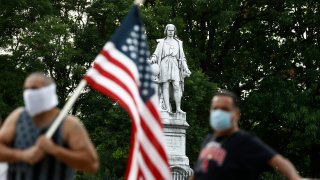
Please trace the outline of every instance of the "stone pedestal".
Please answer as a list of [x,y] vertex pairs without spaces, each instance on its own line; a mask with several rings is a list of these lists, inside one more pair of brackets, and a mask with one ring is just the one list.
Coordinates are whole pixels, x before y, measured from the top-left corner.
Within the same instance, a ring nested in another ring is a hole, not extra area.
[[161,119],[164,126],[164,132],[166,140],[166,147],[168,151],[169,157],[169,163],[171,167],[180,167],[187,171],[188,172],[192,171],[190,168],[189,164],[189,160],[187,156],[186,155],[186,130],[189,126],[187,122],[186,121],[186,114],[184,113],[170,113],[166,111],[161,111]]

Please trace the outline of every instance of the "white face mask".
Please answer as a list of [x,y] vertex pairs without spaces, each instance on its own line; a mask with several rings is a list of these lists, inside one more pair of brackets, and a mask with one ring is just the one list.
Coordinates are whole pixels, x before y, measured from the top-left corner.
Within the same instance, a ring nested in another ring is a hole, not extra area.
[[23,94],[26,111],[28,112],[31,117],[35,117],[34,116],[47,111],[53,108],[58,105],[58,98],[56,92],[56,84],[52,84],[38,89],[30,89],[24,90]]

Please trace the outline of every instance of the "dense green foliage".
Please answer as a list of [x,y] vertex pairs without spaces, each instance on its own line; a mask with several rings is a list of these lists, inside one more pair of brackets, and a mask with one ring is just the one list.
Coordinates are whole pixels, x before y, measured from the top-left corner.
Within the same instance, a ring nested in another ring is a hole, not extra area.
[[[313,0],[234,0],[230,1],[220,0],[185,0],[181,1],[161,0],[147,0],[141,8],[141,13],[145,23],[151,51],[155,49],[156,44],[155,39],[163,37],[164,26],[168,23],[177,25],[179,38],[183,41],[188,63],[193,74],[186,81],[183,103],[183,110],[187,112],[187,120],[190,126],[187,136],[187,154],[192,165],[197,156],[202,139],[209,132],[208,119],[210,100],[216,88],[225,88],[236,92],[242,99],[242,114],[241,127],[255,133],[282,154],[291,159],[302,175],[311,177],[312,163],[309,157],[310,148],[320,143],[320,67],[319,27],[320,21],[320,2]],[[102,46],[110,37],[130,8],[132,1],[126,0],[27,0],[0,0],[0,72],[2,80],[0,82],[0,108],[2,116],[7,116],[15,107],[23,105],[22,96],[22,83],[27,74],[34,71],[45,71],[57,81],[60,106],[62,106],[79,81]],[[127,114],[116,104],[109,99],[88,88],[86,93],[82,94],[71,112],[78,115],[87,128],[100,156],[101,167],[95,177],[119,177],[123,175],[128,154],[130,134],[130,122]],[[94,176],[78,173],[79,179]]]

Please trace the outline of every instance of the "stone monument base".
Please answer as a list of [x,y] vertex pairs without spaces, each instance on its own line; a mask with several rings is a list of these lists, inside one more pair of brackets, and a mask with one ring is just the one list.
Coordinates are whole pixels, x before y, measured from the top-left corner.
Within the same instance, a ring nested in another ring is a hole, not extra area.
[[168,152],[169,158],[169,163],[171,167],[179,167],[183,169],[188,172],[192,172],[192,170],[189,165],[189,160],[187,156],[186,155],[186,130],[189,126],[187,122],[186,121],[186,113],[172,113],[165,111],[161,111],[161,119],[164,127],[164,131],[166,142],[166,147]]
[[169,162],[170,166],[175,167],[180,167],[186,170],[189,170],[190,168],[189,164],[189,160],[187,156],[175,155],[171,155],[169,158]]

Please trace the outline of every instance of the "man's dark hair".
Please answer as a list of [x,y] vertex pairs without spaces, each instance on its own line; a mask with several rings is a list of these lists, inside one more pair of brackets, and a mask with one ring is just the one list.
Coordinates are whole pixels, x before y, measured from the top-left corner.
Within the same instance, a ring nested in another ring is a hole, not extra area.
[[240,101],[237,95],[234,93],[230,91],[224,89],[220,89],[222,90],[218,90],[215,94],[214,97],[217,96],[226,96],[232,98],[234,107],[238,109],[240,109]]

